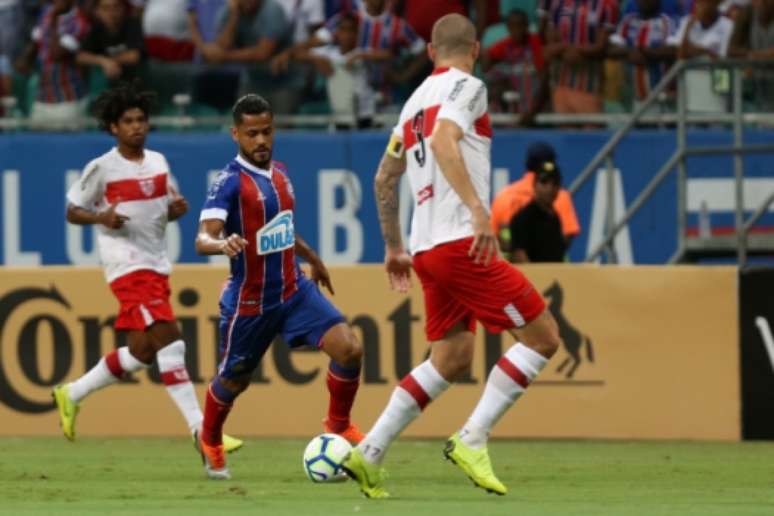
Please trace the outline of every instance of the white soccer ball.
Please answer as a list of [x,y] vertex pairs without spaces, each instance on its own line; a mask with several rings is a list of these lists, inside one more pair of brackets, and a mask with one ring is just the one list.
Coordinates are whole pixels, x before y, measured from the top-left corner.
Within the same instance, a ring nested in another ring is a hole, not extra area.
[[303,467],[308,478],[313,482],[317,483],[345,481],[348,477],[340,467],[352,448],[348,441],[339,435],[330,433],[324,433],[313,438],[306,447],[303,456]]

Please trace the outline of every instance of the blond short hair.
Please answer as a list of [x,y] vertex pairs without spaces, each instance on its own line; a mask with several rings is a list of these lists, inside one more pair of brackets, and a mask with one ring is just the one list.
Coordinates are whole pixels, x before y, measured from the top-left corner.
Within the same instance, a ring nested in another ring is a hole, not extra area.
[[461,15],[457,14],[448,14],[437,20],[433,27],[431,41],[436,53],[442,57],[446,57],[464,54],[468,53],[472,49],[476,42],[476,33],[474,25],[468,19]]

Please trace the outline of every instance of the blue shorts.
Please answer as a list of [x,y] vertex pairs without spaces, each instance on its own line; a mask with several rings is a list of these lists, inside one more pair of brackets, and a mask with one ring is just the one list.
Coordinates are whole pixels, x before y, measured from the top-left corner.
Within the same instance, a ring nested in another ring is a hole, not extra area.
[[221,307],[220,331],[221,337],[220,348],[221,362],[219,368],[219,375],[225,378],[241,377],[253,371],[276,336],[281,334],[285,343],[291,347],[295,347],[307,344],[320,347],[322,337],[332,326],[347,321],[339,310],[324,296],[313,282],[303,276],[298,279],[298,291],[282,305],[256,316],[240,316],[233,310],[227,310]]

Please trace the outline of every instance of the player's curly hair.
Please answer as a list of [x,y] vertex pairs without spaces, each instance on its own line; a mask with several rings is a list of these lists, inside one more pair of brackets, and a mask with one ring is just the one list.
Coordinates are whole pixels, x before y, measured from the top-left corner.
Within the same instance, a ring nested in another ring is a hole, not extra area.
[[232,109],[233,123],[238,126],[242,121],[242,117],[246,114],[253,115],[259,115],[268,112],[271,116],[273,113],[270,104],[266,99],[259,95],[250,93],[243,96],[237,100]]
[[94,106],[94,112],[100,128],[109,132],[111,125],[116,123],[127,110],[135,108],[140,109],[148,117],[156,95],[150,91],[142,91],[139,80],[132,83],[124,83],[111,89],[102,92],[95,101]]

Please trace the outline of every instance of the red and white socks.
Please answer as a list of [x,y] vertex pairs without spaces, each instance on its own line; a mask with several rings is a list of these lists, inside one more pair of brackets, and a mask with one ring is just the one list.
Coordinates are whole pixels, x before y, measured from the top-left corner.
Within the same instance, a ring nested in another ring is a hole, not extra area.
[[388,447],[407,426],[418,417],[427,404],[445,391],[450,385],[440,374],[428,359],[410,372],[395,388],[388,404],[373,427],[358,447],[367,461],[376,464],[381,463]]
[[78,379],[68,385],[70,398],[77,403],[93,392],[114,383],[123,378],[125,374],[148,368],[151,364],[146,364],[140,361],[131,354],[128,347],[125,346],[112,351],[106,355],[89,371]]
[[168,393],[185,419],[192,434],[200,428],[203,417],[193,385],[190,380],[185,364],[185,353],[186,347],[184,341],[178,339],[157,352],[156,356],[161,378]]
[[502,416],[525,391],[528,386],[545,366],[549,360],[521,343],[515,343],[497,363],[490,373],[483,395],[470,417],[460,432],[460,437],[463,443],[475,449],[479,449],[485,446],[492,428]]
[[[181,340],[177,340],[158,351],[156,356],[162,380],[169,394],[184,417],[192,434],[200,427],[203,417],[194,388],[191,382],[185,366],[185,343]],[[69,384],[69,394],[72,401],[78,403],[91,393],[119,381],[128,373],[132,373],[142,369],[146,369],[151,366],[142,362],[132,355],[128,347],[125,346],[112,351],[103,357],[95,366],[80,378]]]

